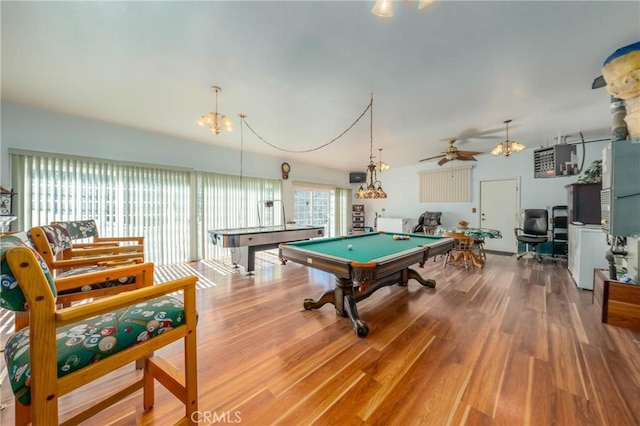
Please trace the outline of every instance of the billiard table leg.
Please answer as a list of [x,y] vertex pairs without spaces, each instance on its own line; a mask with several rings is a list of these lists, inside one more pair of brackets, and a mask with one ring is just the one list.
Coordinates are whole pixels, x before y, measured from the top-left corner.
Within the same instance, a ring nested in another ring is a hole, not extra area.
[[358,311],[357,310],[356,301],[353,295],[345,295],[344,300],[345,310],[352,325],[352,327],[357,336],[363,338],[367,336],[369,331],[368,325],[364,321],[360,320]]
[[424,286],[432,288],[436,288],[436,284],[435,280],[429,279],[425,279],[416,271],[410,268],[405,268],[402,272],[401,284],[406,285],[409,279],[414,279]]
[[318,299],[314,299],[308,298],[304,300],[303,305],[305,310],[317,309],[321,307],[327,303],[334,303],[334,290],[330,290],[321,295]]
[[336,310],[336,314],[346,317],[347,313],[345,312],[343,299],[345,294],[352,294],[353,283],[350,279],[338,277],[336,277],[336,281],[334,289],[325,292],[317,299],[312,299],[308,298],[304,300],[303,305],[306,310],[317,309],[328,303],[334,304]]

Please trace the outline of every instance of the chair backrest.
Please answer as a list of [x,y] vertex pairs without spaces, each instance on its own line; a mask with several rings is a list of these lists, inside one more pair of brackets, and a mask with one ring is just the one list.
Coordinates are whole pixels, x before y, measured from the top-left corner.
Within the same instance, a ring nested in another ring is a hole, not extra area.
[[51,225],[57,225],[66,229],[67,232],[72,240],[83,239],[98,236],[98,232],[97,225],[95,220],[84,220],[80,221],[55,222]]
[[427,226],[436,226],[441,225],[441,220],[442,212],[432,212],[426,211],[419,217],[418,223]]
[[45,262],[31,245],[29,241],[24,238],[25,233],[19,233],[17,234],[7,235],[0,237],[0,307],[14,311],[27,311],[27,302],[24,294],[8,264],[6,257],[7,252],[14,247],[25,247],[32,250],[43,271],[43,272],[55,300],[57,294],[57,290],[50,272]]
[[455,239],[455,244],[454,248],[457,250],[472,250],[474,243],[474,239],[462,233],[452,232],[445,232],[442,236]]
[[545,209],[526,209],[524,212],[524,219],[522,228],[524,233],[530,235],[547,235],[548,229],[548,211]]
[[34,227],[29,230],[29,238],[33,243],[38,252],[42,257],[50,268],[52,267],[55,260],[61,255],[63,251],[71,248],[71,238],[67,231],[64,227],[57,225],[42,225],[44,226]]
[[434,229],[441,224],[441,220],[442,212],[432,212],[426,211],[420,215],[417,225],[414,227],[413,232],[423,232],[425,228],[428,229]]

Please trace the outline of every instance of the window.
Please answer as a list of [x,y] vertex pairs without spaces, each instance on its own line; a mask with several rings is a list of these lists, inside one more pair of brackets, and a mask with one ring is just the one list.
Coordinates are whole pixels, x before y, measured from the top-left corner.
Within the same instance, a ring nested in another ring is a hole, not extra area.
[[349,222],[349,216],[351,189],[343,188],[330,188],[316,187],[306,184],[295,184],[294,195],[294,218],[297,225],[313,225],[325,227],[325,236],[333,236],[346,235]]
[[[96,219],[102,236],[141,235],[145,237],[146,259],[159,265],[184,262],[196,259],[224,255],[224,251],[210,242],[207,230],[259,226],[257,205],[260,201],[281,199],[281,181],[198,172],[191,170],[78,157],[10,150],[13,184],[18,194],[14,204],[19,228],[27,230],[34,226],[47,224],[53,221]],[[279,221],[281,213],[274,208],[261,213],[262,220]]]

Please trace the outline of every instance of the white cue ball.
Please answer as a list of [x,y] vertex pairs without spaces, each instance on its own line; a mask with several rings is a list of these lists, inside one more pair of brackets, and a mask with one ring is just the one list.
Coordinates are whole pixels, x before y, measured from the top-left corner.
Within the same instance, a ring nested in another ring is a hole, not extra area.
[[349,249],[347,250],[352,250],[353,249],[353,245],[352,244],[348,244],[347,248]]

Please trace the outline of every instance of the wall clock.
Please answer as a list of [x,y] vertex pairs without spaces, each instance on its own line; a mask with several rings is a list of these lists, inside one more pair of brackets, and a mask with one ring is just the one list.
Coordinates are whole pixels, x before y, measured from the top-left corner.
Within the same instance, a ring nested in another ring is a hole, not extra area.
[[286,180],[289,177],[289,173],[291,169],[290,165],[286,162],[283,162],[281,166],[282,175],[282,179]]

